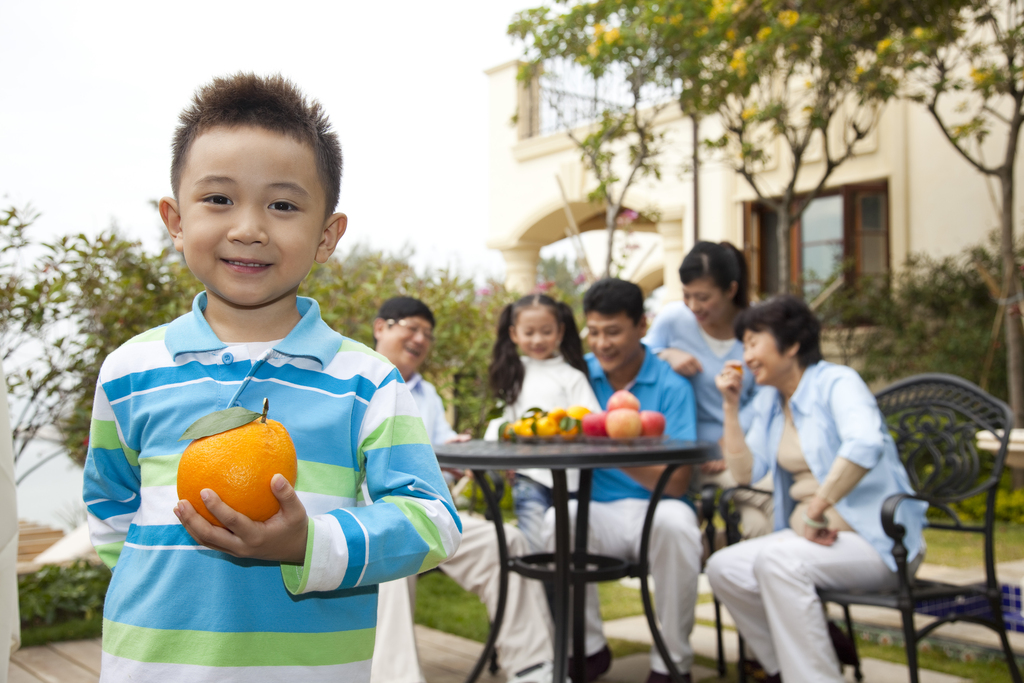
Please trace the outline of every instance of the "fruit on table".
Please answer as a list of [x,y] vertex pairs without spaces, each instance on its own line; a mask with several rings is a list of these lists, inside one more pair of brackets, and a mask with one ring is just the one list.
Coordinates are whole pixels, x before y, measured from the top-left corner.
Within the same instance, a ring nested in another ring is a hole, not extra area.
[[609,437],[617,439],[625,439],[634,438],[640,436],[642,432],[642,425],[639,411],[629,408],[617,408],[619,409],[609,410],[606,417],[605,426]]
[[515,441],[520,437],[535,437],[545,439],[551,439],[558,437],[568,440],[572,440],[581,433],[581,421],[571,415],[569,411],[588,410],[579,406],[575,406],[567,410],[558,406],[547,413],[538,408],[531,408],[525,411],[520,419],[512,423],[506,422],[499,426],[499,439],[506,441]]
[[576,405],[568,408],[566,412],[567,412],[568,416],[577,420],[582,420],[585,415],[591,413],[591,410],[584,406]]
[[606,408],[608,412],[619,409],[631,409],[635,411],[640,411],[640,402],[633,394],[626,390],[620,390],[613,393],[609,399]]
[[661,413],[656,411],[645,411],[639,413],[642,429],[641,436],[660,436],[664,433],[666,422],[665,416]]
[[535,424],[536,428],[536,435],[543,438],[554,436],[559,433],[558,423],[549,414],[537,419]]
[[267,418],[269,403],[265,398],[263,414],[236,407],[210,414],[192,424],[181,439],[194,439],[181,455],[177,475],[177,494],[179,499],[188,500],[197,512],[213,525],[223,526],[207,509],[199,494],[204,489],[212,489],[228,506],[256,521],[265,521],[278,512],[281,506],[271,490],[271,478],[280,472],[294,487],[297,475],[297,455],[292,441],[283,424]]
[[524,418],[512,423],[513,433],[519,436],[534,436],[533,428],[534,420],[533,418]]
[[605,437],[609,435],[606,429],[606,419],[607,413],[603,411],[585,414],[582,420],[582,430],[584,435],[595,437]]

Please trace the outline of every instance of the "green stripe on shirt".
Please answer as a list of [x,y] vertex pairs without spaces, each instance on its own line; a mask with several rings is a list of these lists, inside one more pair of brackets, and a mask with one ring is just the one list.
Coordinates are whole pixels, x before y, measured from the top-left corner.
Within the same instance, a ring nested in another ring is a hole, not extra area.
[[430,444],[423,421],[419,416],[398,415],[393,417],[388,417],[368,436],[364,440],[359,448],[360,454],[378,448],[389,448],[393,446],[416,444]]
[[122,450],[130,465],[138,467],[138,452],[127,447],[119,438],[115,421],[111,421],[92,419],[90,427],[90,445],[94,448],[109,450]]
[[127,341],[125,344],[131,344],[135,343],[156,341],[165,339],[166,330],[166,326],[159,326],[161,327],[154,328],[140,334]]
[[[372,657],[375,628],[323,633],[249,632],[232,633],[203,631],[156,629],[123,624],[103,619],[103,650],[111,655],[142,662],[208,666],[242,667],[277,666],[328,666],[368,660]],[[230,604],[225,603],[224,608],[230,610]]]
[[356,474],[353,469],[335,465],[299,460],[295,490],[303,492],[332,495],[336,496],[343,492],[353,492],[357,489]]
[[423,572],[436,566],[448,558],[442,543],[439,532],[435,524],[428,516],[425,509],[420,505],[407,498],[385,496],[382,500],[395,504],[410,521],[419,535],[429,547],[429,549],[422,562],[418,572]]

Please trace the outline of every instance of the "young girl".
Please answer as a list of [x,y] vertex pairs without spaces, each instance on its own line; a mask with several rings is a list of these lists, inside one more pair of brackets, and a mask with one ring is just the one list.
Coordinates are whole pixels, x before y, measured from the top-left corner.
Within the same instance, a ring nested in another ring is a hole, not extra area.
[[[516,420],[529,408],[538,407],[544,410],[581,405],[593,411],[601,409],[590,385],[582,352],[582,346],[570,306],[542,294],[533,294],[506,306],[501,313],[489,373],[490,384],[496,396],[505,403],[504,415],[490,423],[485,439],[497,440],[497,428],[503,422]],[[534,553],[544,551],[543,526],[544,513],[552,503],[552,476],[548,469],[525,469],[517,472],[513,493],[520,529]],[[575,488],[579,477],[569,475],[570,490]]]
[[[719,442],[723,433],[722,396],[715,384],[715,378],[728,364],[739,364],[742,374],[742,384],[739,396],[741,422],[746,426],[750,423],[750,406],[756,390],[753,374],[742,369],[743,344],[735,338],[734,322],[738,314],[749,306],[747,265],[743,254],[729,242],[715,243],[703,241],[697,243],[684,259],[679,269],[685,301],[666,304],[643,341],[680,374],[689,378],[693,387],[697,406],[697,439],[705,441]],[[741,511],[745,538],[772,532],[770,498],[741,492],[735,500]],[[718,484],[724,487],[736,486],[722,459],[709,461],[701,466],[701,482]],[[763,483],[770,488],[770,480]]]

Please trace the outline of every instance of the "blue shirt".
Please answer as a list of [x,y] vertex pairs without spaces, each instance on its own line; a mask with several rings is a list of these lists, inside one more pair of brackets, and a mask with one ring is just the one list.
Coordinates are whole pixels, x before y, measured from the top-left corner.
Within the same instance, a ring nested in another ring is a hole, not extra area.
[[[92,540],[100,556],[114,571],[104,607],[104,680],[244,680],[253,683],[282,680],[323,681],[369,681],[377,611],[376,584],[420,572],[454,555],[462,529],[415,404],[398,371],[380,355],[332,331],[321,319],[317,302],[299,296],[296,303],[301,320],[284,339],[254,358],[246,345],[221,342],[204,318],[205,292],[194,300],[192,312],[128,341],[104,360],[98,379],[84,483]],[[299,564],[236,558],[199,546],[174,515],[178,463],[188,443],[177,438],[190,424],[207,413],[238,405],[257,411],[268,397],[271,417],[287,426],[298,457],[295,490],[309,517],[304,561]]]
[[[869,470],[853,489],[833,506],[846,522],[877,550],[890,569],[897,570],[891,551],[893,542],[883,531],[880,514],[883,502],[891,495],[914,492],[876,400],[857,372],[851,368],[822,361],[806,368],[796,391],[789,402],[804,458],[815,478],[824,482],[836,458],[840,457]],[[788,494],[794,477],[776,464],[785,420],[781,397],[776,389],[766,386],[754,400],[752,424],[746,433],[746,442],[753,456],[752,482],[773,473],[775,530],[785,529],[796,502]],[[912,561],[920,551],[926,504],[907,500],[898,508],[896,520],[908,530],[904,542]]]
[[[704,441],[718,442],[722,435],[724,418],[721,395],[715,384],[715,376],[721,373],[727,360],[743,361],[743,345],[736,339],[726,355],[719,357],[711,349],[701,333],[698,321],[690,309],[682,302],[671,302],[666,305],[658,315],[643,341],[655,354],[667,348],[677,349],[693,355],[700,363],[704,370],[689,378],[693,387],[696,400],[697,422],[697,439]],[[752,416],[750,407],[758,388],[751,373],[744,364],[743,384],[740,397],[740,425],[745,429],[749,426]]]
[[[672,370],[670,366],[645,346],[645,356],[644,361],[629,391],[635,395],[640,402],[641,410],[652,410],[664,413],[666,420],[665,434],[671,438],[689,441],[696,440],[696,418],[694,393],[689,381]],[[619,469],[595,469],[593,475],[592,500],[596,502],[609,502],[625,498],[650,499],[650,491]],[[606,408],[609,399],[615,390],[609,382],[598,360],[592,352],[585,357],[590,381],[602,409]]]

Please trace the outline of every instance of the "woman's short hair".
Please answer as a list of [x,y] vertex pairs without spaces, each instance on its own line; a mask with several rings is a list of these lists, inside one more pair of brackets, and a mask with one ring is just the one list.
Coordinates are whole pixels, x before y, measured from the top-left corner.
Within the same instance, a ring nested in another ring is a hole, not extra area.
[[737,339],[742,341],[746,331],[760,332],[769,331],[774,338],[781,353],[795,344],[799,344],[797,359],[801,367],[805,368],[823,360],[820,348],[820,323],[805,301],[793,295],[779,295],[739,312],[734,322],[734,331]]

